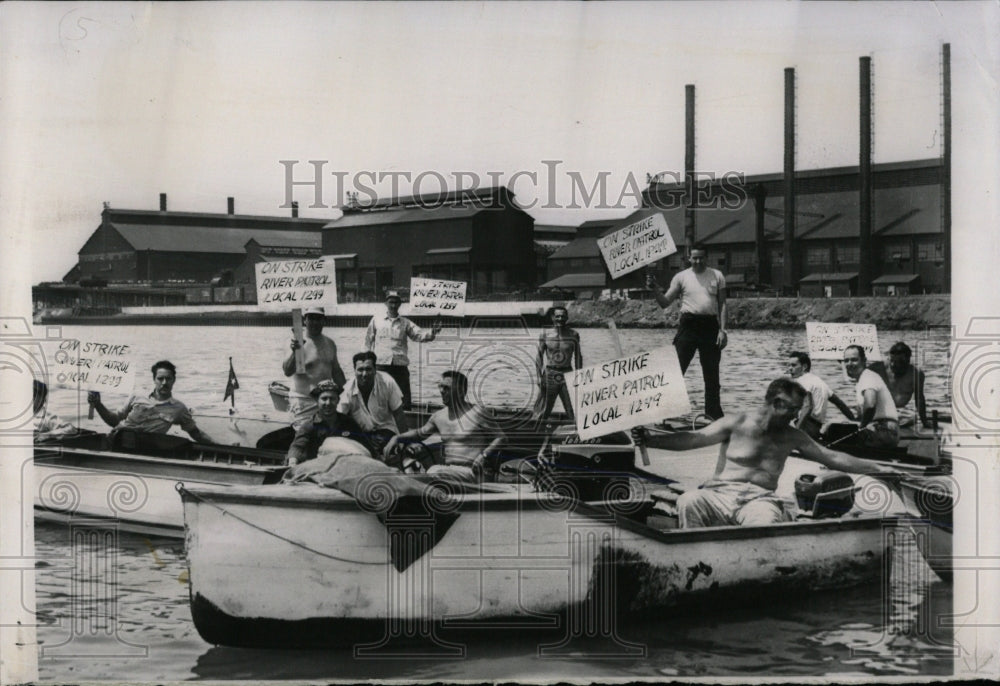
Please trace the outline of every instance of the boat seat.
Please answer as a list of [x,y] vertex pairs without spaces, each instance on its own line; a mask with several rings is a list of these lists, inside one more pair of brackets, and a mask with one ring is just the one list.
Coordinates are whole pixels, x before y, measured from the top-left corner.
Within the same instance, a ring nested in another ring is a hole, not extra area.
[[180,459],[187,459],[191,457],[192,441],[182,436],[145,432],[132,429],[120,429],[109,434],[110,450],[133,454]]

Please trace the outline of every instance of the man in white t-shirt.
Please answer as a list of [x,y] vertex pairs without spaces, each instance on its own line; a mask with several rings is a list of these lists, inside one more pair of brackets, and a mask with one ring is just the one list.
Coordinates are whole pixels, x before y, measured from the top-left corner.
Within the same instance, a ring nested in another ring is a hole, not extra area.
[[811,360],[808,354],[801,352],[790,352],[787,367],[788,375],[805,389],[807,393],[802,408],[793,424],[812,438],[817,440],[826,421],[826,408],[829,403],[834,404],[849,420],[854,421],[854,416],[851,410],[830,388],[823,380],[811,371]]
[[689,257],[691,267],[676,274],[665,292],[660,288],[652,274],[647,276],[647,287],[651,289],[658,304],[664,309],[675,299],[681,299],[678,331],[673,341],[683,374],[686,370],[695,353],[698,352],[703,374],[705,389],[705,415],[714,420],[721,418],[724,414],[721,407],[719,370],[722,351],[727,344],[726,323],[726,286],[724,276],[720,271],[707,267],[707,253],[701,246],[692,246]]
[[368,436],[372,444],[380,451],[390,439],[408,428],[404,410],[401,389],[389,374],[376,370],[377,358],[372,351],[363,351],[354,355],[352,360],[355,376],[348,382],[337,407],[337,411],[351,417]]
[[856,397],[859,408],[860,432],[854,436],[850,443],[871,447],[894,447],[898,445],[899,437],[898,415],[892,395],[884,381],[878,374],[866,368],[867,361],[864,349],[856,344],[845,347],[843,358],[846,373],[856,383]]

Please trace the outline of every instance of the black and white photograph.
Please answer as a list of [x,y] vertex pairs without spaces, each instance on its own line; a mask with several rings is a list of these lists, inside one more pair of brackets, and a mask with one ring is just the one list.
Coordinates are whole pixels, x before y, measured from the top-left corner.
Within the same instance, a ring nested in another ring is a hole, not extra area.
[[0,683],[244,681],[573,683],[814,680],[834,683],[998,678],[998,449],[1000,433],[1000,60],[1000,4],[969,2],[202,2],[11,2],[0,5],[0,409]]

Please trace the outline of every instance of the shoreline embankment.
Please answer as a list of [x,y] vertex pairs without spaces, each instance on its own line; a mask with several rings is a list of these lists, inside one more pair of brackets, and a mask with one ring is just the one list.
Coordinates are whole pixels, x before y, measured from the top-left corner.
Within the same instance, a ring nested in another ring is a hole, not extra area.
[[[727,306],[727,328],[732,329],[801,329],[807,321],[875,323],[880,329],[919,330],[950,326],[950,295],[916,295],[857,298],[729,298]],[[225,308],[191,307],[128,308],[123,314],[96,316],[45,316],[43,323],[87,325],[208,325],[289,326],[290,313],[261,312],[253,306],[245,305]],[[676,328],[679,315],[676,303],[663,310],[652,300],[611,300],[566,301],[572,327],[605,327],[610,319],[620,328]],[[531,328],[547,324],[546,313],[549,307],[563,301],[512,302],[469,303],[462,324],[515,325],[519,320]],[[382,311],[382,303],[354,303],[338,306],[337,314],[328,316],[328,326],[365,326],[375,313]],[[419,325],[430,324],[431,317],[413,317]],[[400,313],[408,315],[405,303]]]

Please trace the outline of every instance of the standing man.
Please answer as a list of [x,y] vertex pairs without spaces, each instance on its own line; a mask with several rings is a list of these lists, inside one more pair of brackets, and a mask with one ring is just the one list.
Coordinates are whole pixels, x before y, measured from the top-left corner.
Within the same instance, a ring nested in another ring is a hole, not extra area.
[[859,407],[860,431],[849,440],[851,444],[869,447],[895,447],[899,440],[898,414],[892,395],[882,378],[875,372],[866,368],[867,361],[864,349],[857,345],[850,345],[845,348],[843,358],[846,374],[856,382],[856,399]]
[[396,291],[389,291],[386,297],[386,315],[373,317],[367,328],[365,336],[365,348],[375,353],[380,362],[377,369],[390,375],[397,383],[402,393],[404,410],[410,409],[412,401],[410,383],[408,348],[408,339],[417,342],[432,342],[441,328],[440,322],[435,322],[430,331],[424,331],[407,318],[399,315],[401,299]]
[[[556,398],[560,398],[565,412],[571,421],[575,419],[565,375],[573,370],[582,368],[582,358],[579,333],[567,326],[568,318],[568,309],[563,306],[555,306],[549,311],[553,327],[542,332],[539,337],[536,364],[540,390],[539,406],[542,407],[541,420],[545,421],[551,414]],[[544,363],[547,355],[548,363]]]
[[680,318],[677,333],[673,342],[677,352],[682,372],[684,374],[697,350],[702,368],[705,388],[705,415],[711,419],[720,419],[724,414],[721,407],[719,369],[722,350],[727,346],[726,319],[726,286],[723,273],[706,265],[706,249],[696,245],[691,250],[689,257],[691,267],[678,273],[674,276],[668,289],[665,293],[651,274],[647,274],[647,287],[651,289],[658,304],[664,309],[674,300],[680,298]]
[[798,428],[815,440],[819,438],[822,428],[826,421],[826,410],[828,403],[833,403],[849,420],[854,421],[854,416],[851,410],[830,388],[821,378],[811,372],[811,360],[808,354],[801,352],[790,352],[787,367],[788,375],[805,389],[806,393],[802,408],[793,424]]
[[[322,381],[333,379],[342,389],[347,380],[337,358],[337,347],[333,340],[322,334],[325,321],[325,310],[321,306],[305,309],[304,317],[306,339],[300,342],[293,336],[290,355],[283,361],[282,368],[286,377],[293,377],[293,387],[289,395],[289,410],[293,417],[292,428],[297,428],[310,419],[316,411],[317,403],[310,393],[311,389]],[[300,347],[303,351],[304,363],[304,374],[296,374],[296,352]]]
[[[889,364],[873,363],[870,368],[882,376],[893,398],[897,411],[903,410],[913,398],[917,416],[924,428],[928,427],[924,391],[925,375],[923,371],[911,364],[912,350],[905,342],[899,341],[889,349]],[[913,423],[913,415],[907,412],[907,419],[900,423],[907,425]]]
[[368,433],[371,441],[380,452],[393,436],[407,430],[407,423],[403,405],[401,390],[391,376],[376,369],[377,357],[372,351],[363,351],[354,355],[352,359],[355,375],[348,383],[337,407],[338,412],[351,417],[364,432]]
[[176,423],[198,443],[213,443],[212,439],[198,428],[189,410],[184,403],[172,397],[172,388],[176,380],[176,368],[170,361],[164,360],[155,363],[151,369],[155,388],[148,396],[142,397],[133,395],[122,409],[116,412],[108,409],[102,404],[100,392],[88,392],[88,401],[105,423],[115,428],[112,432],[122,429],[131,429],[143,432],[165,434]]

